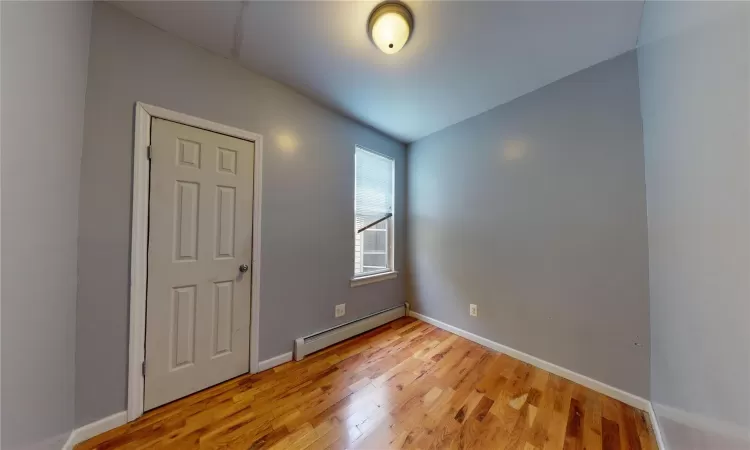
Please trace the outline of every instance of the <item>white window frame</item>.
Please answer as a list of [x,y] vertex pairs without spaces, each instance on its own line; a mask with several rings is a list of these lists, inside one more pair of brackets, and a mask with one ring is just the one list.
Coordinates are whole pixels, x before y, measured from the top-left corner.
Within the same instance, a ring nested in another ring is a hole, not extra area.
[[[386,219],[388,239],[387,246],[388,259],[387,261],[388,267],[380,271],[357,274],[355,273],[350,280],[350,286],[355,287],[396,278],[398,274],[395,265],[395,198],[396,194],[395,187],[395,180],[396,164],[395,159],[389,156],[362,146],[356,145],[355,150],[354,204],[353,202],[355,225],[354,234],[352,242],[356,246],[357,235],[356,224],[356,151],[359,149],[376,155],[382,157],[391,161],[392,179],[393,186],[391,191],[393,198],[394,211],[391,217]],[[352,267],[356,264],[356,258],[354,250],[352,254],[354,257]],[[363,238],[360,245],[364,246],[364,240]]]

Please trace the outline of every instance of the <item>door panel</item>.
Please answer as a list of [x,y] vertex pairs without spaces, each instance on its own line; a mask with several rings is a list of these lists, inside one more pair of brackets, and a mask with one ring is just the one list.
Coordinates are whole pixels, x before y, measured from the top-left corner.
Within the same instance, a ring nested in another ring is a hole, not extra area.
[[238,269],[244,264],[250,265],[252,257],[252,216],[254,143],[160,119],[153,119],[151,133],[151,164],[146,341],[145,410],[150,409],[247,372],[249,368],[251,284],[251,271],[242,272]]
[[217,226],[215,252],[215,258],[232,258],[234,254],[234,228],[235,222],[234,218],[235,204],[235,187],[219,186],[216,189],[216,218],[215,222]]

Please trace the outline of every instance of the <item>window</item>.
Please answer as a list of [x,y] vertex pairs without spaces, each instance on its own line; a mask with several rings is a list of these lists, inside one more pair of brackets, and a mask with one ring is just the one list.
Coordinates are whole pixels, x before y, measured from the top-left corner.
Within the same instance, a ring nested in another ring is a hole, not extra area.
[[394,163],[392,159],[356,146],[355,155],[355,240],[354,273],[355,279],[384,273],[393,274],[393,214],[394,192]]

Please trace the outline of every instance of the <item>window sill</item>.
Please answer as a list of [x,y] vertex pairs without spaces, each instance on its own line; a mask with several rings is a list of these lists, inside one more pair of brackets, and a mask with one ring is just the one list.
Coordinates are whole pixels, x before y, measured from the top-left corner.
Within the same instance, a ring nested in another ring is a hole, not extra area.
[[363,276],[355,277],[350,280],[350,287],[355,287],[378,282],[396,278],[398,275],[398,271],[389,271],[391,272],[380,273],[372,275]]

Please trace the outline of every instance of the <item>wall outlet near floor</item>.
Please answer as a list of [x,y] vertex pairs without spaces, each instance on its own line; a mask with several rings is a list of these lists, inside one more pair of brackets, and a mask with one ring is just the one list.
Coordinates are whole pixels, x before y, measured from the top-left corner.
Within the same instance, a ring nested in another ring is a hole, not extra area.
[[345,304],[340,304],[335,306],[335,316],[336,318],[341,317],[345,315]]
[[477,305],[475,304],[470,304],[469,307],[469,311],[470,315],[476,317],[477,315]]

